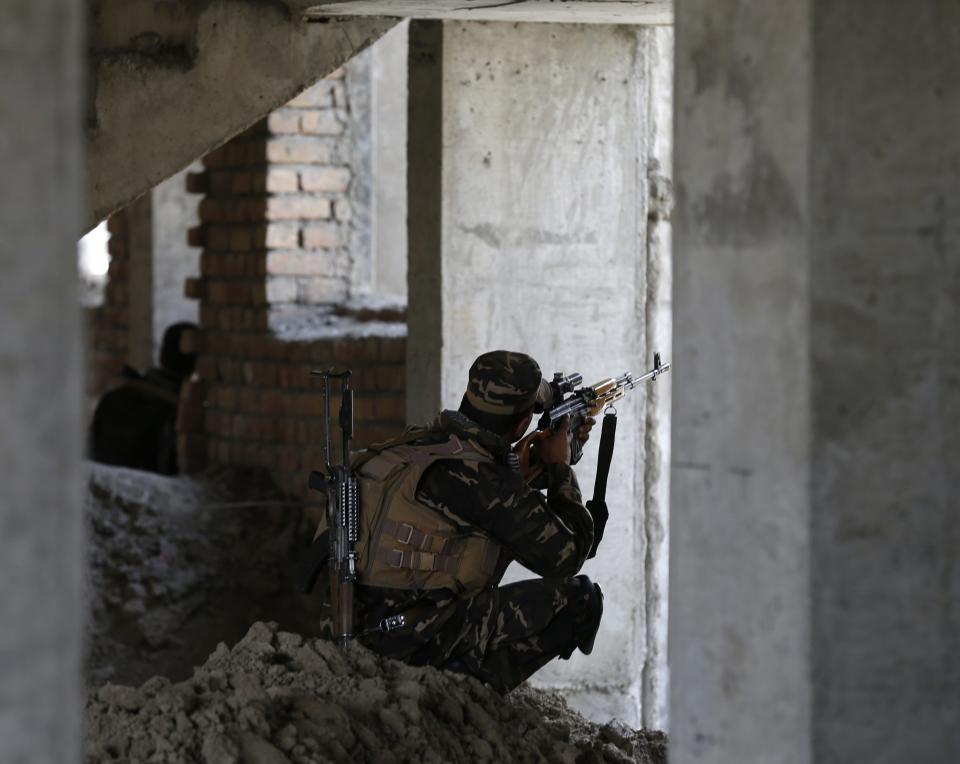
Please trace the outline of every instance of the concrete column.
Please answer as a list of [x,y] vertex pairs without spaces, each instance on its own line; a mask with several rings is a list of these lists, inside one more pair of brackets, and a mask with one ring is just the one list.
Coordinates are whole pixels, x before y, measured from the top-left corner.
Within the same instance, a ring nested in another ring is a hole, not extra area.
[[960,138],[957,131],[960,7],[931,1],[910,4],[677,1],[675,311],[675,354],[671,542],[671,760],[675,762],[945,762],[960,757],[960,677],[953,667],[960,630],[960,576],[954,563],[959,536],[960,348],[955,338],[960,271],[953,208],[960,175]]
[[[669,141],[669,129],[650,106],[652,70],[669,66],[669,29],[654,35],[640,28],[590,25],[410,22],[408,415],[421,421],[459,403],[471,360],[486,349],[507,348],[530,352],[550,375],[554,370],[581,371],[588,382],[628,370],[639,371],[651,363],[653,327],[670,271],[650,278],[647,248],[651,210],[647,167],[656,154],[654,133]],[[648,440],[670,446],[660,435],[667,424],[668,397],[650,399],[639,389],[619,407],[621,420],[608,497],[612,515],[600,556],[584,568],[606,591],[605,616],[594,654],[554,664],[536,676],[539,683],[564,689],[573,704],[594,718],[617,717],[639,725],[644,678],[662,683],[663,653],[655,643],[661,626],[648,623],[648,612],[666,618],[651,602],[666,589],[661,562],[663,522],[654,523],[649,513],[656,490],[661,453],[646,462]],[[596,450],[592,447],[578,469],[585,493],[592,493]],[[669,88],[655,96],[669,101]]]
[[76,248],[81,229],[81,98],[84,64],[80,38],[86,6],[74,0],[12,0],[5,4],[0,42],[0,112],[3,116],[3,138],[0,142],[0,314],[4,328],[0,333],[0,710],[0,762],[67,762],[80,760],[80,678],[83,560],[79,491],[80,469],[82,374]]
[[378,293],[405,297],[407,289],[406,179],[407,109],[407,77],[408,23],[402,22],[388,32],[370,48],[372,76],[371,116],[372,138],[372,237],[374,290]]
[[127,363],[142,370],[155,365],[154,341],[154,264],[156,260],[153,236],[154,232],[154,215],[153,192],[149,191],[126,208],[127,230],[127,240],[129,249],[128,270],[128,356]]
[[164,331],[169,325],[182,321],[197,322],[197,303],[184,297],[184,281],[199,274],[199,249],[187,245],[187,231],[198,223],[196,196],[186,192],[186,176],[189,171],[199,169],[199,164],[195,164],[158,185],[127,207],[129,255],[129,363],[140,370],[156,365]]

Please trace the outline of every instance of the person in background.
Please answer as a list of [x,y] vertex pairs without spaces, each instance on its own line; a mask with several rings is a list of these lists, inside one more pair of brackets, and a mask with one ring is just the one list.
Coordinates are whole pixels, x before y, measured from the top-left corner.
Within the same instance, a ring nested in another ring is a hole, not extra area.
[[122,371],[123,383],[102,396],[95,409],[89,435],[89,456],[96,462],[166,474],[176,474],[178,470],[176,451],[176,420],[181,385],[193,372],[197,356],[181,351],[181,340],[186,332],[197,330],[196,324],[181,322],[167,328],[162,339],[159,366],[142,373],[127,365]]

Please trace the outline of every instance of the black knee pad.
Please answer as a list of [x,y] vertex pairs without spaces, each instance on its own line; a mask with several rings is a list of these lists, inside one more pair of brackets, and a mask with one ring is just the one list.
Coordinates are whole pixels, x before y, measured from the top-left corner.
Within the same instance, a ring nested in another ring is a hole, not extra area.
[[588,655],[592,652],[596,635],[602,618],[603,608],[603,595],[600,587],[586,576],[579,576],[587,592],[587,598],[586,607],[582,623],[576,634],[577,646],[583,654]]

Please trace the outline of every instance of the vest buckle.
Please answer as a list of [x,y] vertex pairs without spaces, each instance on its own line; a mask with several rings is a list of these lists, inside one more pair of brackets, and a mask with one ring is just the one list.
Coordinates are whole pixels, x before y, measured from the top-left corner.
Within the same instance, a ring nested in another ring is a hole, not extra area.
[[413,526],[407,523],[401,523],[397,530],[406,529],[406,538],[400,538],[398,534],[397,538],[399,543],[409,545],[411,541],[413,534],[414,530],[415,530]]

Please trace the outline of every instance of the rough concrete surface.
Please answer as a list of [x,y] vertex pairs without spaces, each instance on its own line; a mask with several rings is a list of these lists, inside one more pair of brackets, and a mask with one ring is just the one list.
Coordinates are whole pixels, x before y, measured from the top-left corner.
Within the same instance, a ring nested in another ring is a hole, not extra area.
[[305,23],[278,0],[214,0],[203,2],[136,0],[96,0],[92,5],[90,101],[88,105],[88,212],[87,228],[243,130],[339,66],[398,22],[388,19],[339,19],[324,23]]
[[352,764],[403,762],[430,764],[473,762],[665,763],[665,739],[661,733],[636,732],[618,723],[594,725],[568,709],[559,697],[522,687],[505,698],[476,680],[427,668],[417,668],[381,658],[357,645],[343,651],[327,641],[307,639],[258,621],[232,650],[222,643],[189,680],[174,684],[157,676],[136,687],[109,684],[91,692],[86,708],[87,762],[187,762],[267,764],[345,762]]
[[[659,312],[668,307],[669,267],[648,264],[650,254],[669,259],[668,236],[651,232],[650,218],[665,215],[651,209],[651,176],[668,185],[670,77],[670,31],[621,26],[436,22],[410,22],[409,200],[408,416],[412,422],[425,420],[441,407],[457,407],[474,357],[495,347],[522,350],[536,357],[546,373],[580,371],[588,384],[623,372],[649,369],[655,349],[669,358],[669,326]],[[666,591],[665,530],[669,395],[647,401],[645,385],[618,403],[620,421],[607,498],[612,513],[599,554],[583,568],[606,592],[605,612],[593,653],[544,669],[538,680],[564,689],[574,706],[595,719],[621,718],[639,725],[643,694],[650,700],[650,720],[664,721],[666,702],[665,597]],[[586,494],[591,495],[596,463],[596,445],[590,445],[576,471]],[[666,450],[647,449],[647,436]]]
[[157,673],[173,679],[185,679],[219,642],[238,640],[254,620],[268,618],[299,631],[310,631],[310,600],[293,592],[293,578],[303,545],[301,505],[284,500],[260,472],[222,471],[195,477],[167,477],[129,469],[89,464],[84,506],[89,528],[89,627],[88,680],[93,686],[108,680],[137,683]]
[[960,287],[957,223],[960,5],[935,1],[899,4],[677,0],[675,285],[676,327],[670,649],[672,675],[671,756],[679,764],[710,761],[931,763],[960,760],[960,677],[955,656],[960,630],[960,569],[956,564],[960,525],[960,343],[956,341]]
[[[960,760],[960,679],[955,652],[960,641],[960,364],[960,205],[957,190],[960,185],[960,4],[929,1],[876,6],[864,0],[837,4],[819,0],[815,4],[811,185],[813,227],[810,259],[812,496],[812,644],[814,685],[813,758],[819,764],[853,762],[932,764]],[[852,36],[849,30],[862,19],[870,19]]]
[[0,310],[0,656],[0,762],[56,763],[70,761],[78,749],[82,620],[83,533],[79,509],[82,368],[76,242],[81,220],[82,125],[81,121],[83,6],[78,0],[4,0],[0,9]]

